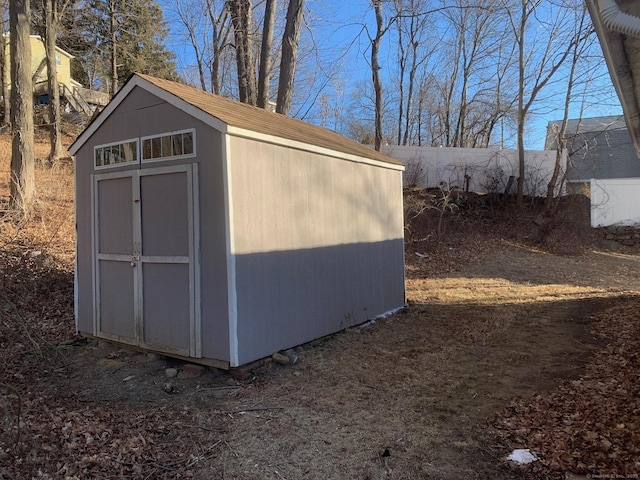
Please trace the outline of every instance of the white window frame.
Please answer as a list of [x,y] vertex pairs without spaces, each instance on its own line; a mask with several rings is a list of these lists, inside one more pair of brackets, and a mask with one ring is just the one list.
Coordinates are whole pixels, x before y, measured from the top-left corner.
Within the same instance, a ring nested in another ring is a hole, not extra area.
[[[160,162],[193,157],[197,156],[196,145],[196,131],[195,127],[190,129],[186,129],[174,131],[164,132],[163,133],[146,136],[140,138],[140,159],[142,163],[147,163]],[[179,134],[184,134],[187,133],[192,133],[192,153],[176,155],[165,156],[147,159],[143,158],[144,152],[144,144],[145,140],[151,140]]]
[[[141,155],[140,146],[140,142],[138,138],[132,138],[124,140],[118,141],[102,144],[94,146],[93,165],[95,170],[99,170],[122,167],[129,165],[140,165]],[[130,143],[134,143],[135,141],[136,147],[136,160],[127,162],[124,162],[107,165],[96,165],[96,160],[97,150],[101,148],[109,147],[115,145],[121,145]]]

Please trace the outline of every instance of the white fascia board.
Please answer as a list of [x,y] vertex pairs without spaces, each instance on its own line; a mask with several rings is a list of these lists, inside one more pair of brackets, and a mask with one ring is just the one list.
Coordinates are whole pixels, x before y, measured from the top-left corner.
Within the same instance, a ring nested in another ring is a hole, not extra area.
[[121,88],[107,106],[102,110],[98,116],[76,140],[69,149],[70,154],[74,156],[82,146],[98,129],[135,87],[139,87],[145,90],[206,124],[219,131],[225,132],[227,128],[226,124],[218,119],[185,101],[147,81],[138,76],[134,76]]
[[394,164],[367,158],[315,145],[257,132],[233,126],[227,126],[226,133],[233,136],[296,149],[353,162],[367,164],[388,169],[402,171],[406,170],[403,164],[398,165]]

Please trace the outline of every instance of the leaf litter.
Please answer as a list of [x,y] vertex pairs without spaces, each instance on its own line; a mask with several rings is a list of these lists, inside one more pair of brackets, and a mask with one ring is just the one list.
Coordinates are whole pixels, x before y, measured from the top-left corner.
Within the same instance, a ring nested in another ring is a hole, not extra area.
[[[589,228],[583,200],[568,198],[560,212],[562,222],[541,240],[535,222],[541,208],[532,200],[521,212],[499,198],[469,195],[464,206],[441,215],[437,203],[412,219],[406,248],[408,308],[375,323],[318,340],[297,349],[298,363],[285,366],[267,362],[241,383],[222,372],[208,369],[200,378],[186,374],[177,361],[75,336],[73,307],[73,190],[71,169],[38,168],[37,179],[42,202],[34,219],[19,222],[6,211],[10,141],[4,136],[0,141],[0,307],[0,344],[3,367],[0,371],[0,477],[10,479],[47,478],[225,478],[256,479],[307,478],[399,479],[428,478],[565,478],[567,472],[601,475],[635,475],[639,470],[640,392],[638,247],[605,252],[597,246],[602,233]],[[504,460],[515,449],[528,449],[539,459],[520,467]],[[165,377],[167,367],[178,369],[176,378]],[[38,143],[38,155],[46,156],[46,144]]]

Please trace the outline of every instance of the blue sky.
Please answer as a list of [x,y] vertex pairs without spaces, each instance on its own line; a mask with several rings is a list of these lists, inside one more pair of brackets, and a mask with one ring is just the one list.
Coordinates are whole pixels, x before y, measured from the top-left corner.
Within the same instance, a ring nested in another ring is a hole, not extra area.
[[[306,68],[304,75],[307,87],[297,90],[297,110],[291,112],[296,116],[318,123],[317,106],[323,95],[331,102],[333,108],[348,114],[348,103],[352,102],[353,90],[371,77],[368,60],[369,44],[365,28],[374,29],[376,24],[369,0],[307,0],[305,20],[310,27],[303,33],[302,48],[313,49],[313,53],[302,63],[301,68]],[[619,115],[622,111],[603,63],[599,66],[600,76],[585,102],[583,117]],[[546,92],[551,100],[531,117],[527,135],[527,149],[543,149],[547,123],[562,117],[561,105],[564,99],[564,93],[561,87],[555,95],[550,87]],[[175,5],[175,0],[161,0],[170,29],[168,46],[176,53],[179,70],[186,73],[194,64],[192,50],[185,38],[181,25],[172,19],[171,5]],[[390,50],[386,48],[381,51],[380,62],[384,71],[392,71],[397,63]],[[580,115],[580,106],[572,107],[572,118]],[[325,126],[339,130],[341,126],[329,123]],[[388,89],[393,87],[387,80],[383,86]],[[370,96],[370,92],[362,91],[362,96]],[[390,41],[392,35],[388,34],[384,40]],[[309,73],[309,65],[317,72]]]

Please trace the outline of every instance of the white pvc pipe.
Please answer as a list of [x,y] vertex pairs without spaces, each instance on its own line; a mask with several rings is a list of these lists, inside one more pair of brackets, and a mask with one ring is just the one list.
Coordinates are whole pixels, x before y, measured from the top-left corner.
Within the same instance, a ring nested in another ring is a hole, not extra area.
[[599,0],[599,7],[602,20],[605,26],[610,30],[636,37],[640,37],[640,17],[635,16],[622,11],[620,9],[619,5],[613,0]]

